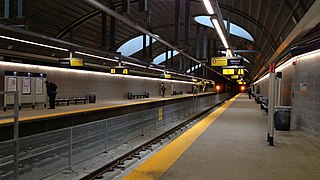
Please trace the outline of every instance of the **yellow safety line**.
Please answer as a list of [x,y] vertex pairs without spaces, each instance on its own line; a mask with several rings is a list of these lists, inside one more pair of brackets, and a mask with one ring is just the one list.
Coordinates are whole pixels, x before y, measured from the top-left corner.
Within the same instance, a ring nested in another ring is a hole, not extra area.
[[126,180],[137,180],[137,179],[141,180],[160,179],[161,177],[178,158],[189,148],[208,127],[231,105],[240,94],[239,94],[224,104],[190,129],[173,141],[166,146],[131,172],[122,179]]
[[[21,118],[19,118],[19,122],[25,121],[36,120],[34,119],[48,118],[52,117],[69,115],[79,113],[83,113],[93,111],[108,109],[113,108],[128,106],[142,104],[150,103],[160,101],[165,101],[174,99],[178,99],[188,97],[193,95],[188,95],[186,96],[182,96],[176,97],[166,98],[159,100],[160,99],[146,101],[142,101],[124,104],[116,105],[105,106],[94,108],[85,109],[81,110],[76,110],[65,112],[55,113],[42,115],[32,116]],[[5,119],[0,121],[0,124],[14,123],[12,118],[10,119]],[[200,96],[210,94],[214,94],[210,92],[211,93],[204,93],[198,95]]]

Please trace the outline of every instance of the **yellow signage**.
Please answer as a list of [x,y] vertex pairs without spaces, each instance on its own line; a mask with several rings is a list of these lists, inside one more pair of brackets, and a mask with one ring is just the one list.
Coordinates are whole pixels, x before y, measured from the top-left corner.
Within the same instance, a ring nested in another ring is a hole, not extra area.
[[244,84],[245,86],[246,82],[238,82],[238,84]]
[[116,72],[116,71],[113,67],[111,70],[111,74],[115,74]]
[[242,80],[237,80],[237,82],[242,82]]
[[123,69],[123,74],[128,74],[128,69]]
[[192,79],[192,81],[196,83],[197,81],[197,79]]
[[82,59],[75,58],[71,58],[70,61],[70,66],[84,66],[84,64]]
[[171,74],[164,74],[164,78],[169,79],[171,78]]
[[159,109],[158,114],[159,120],[160,122],[163,118],[163,113],[162,109],[163,108]]
[[244,69],[223,69],[223,75],[244,75]]
[[235,69],[223,69],[223,75],[234,75],[235,74],[235,70],[234,72]]
[[239,76],[237,75],[233,75],[232,74],[231,79],[239,79]]
[[237,73],[236,74],[240,75],[244,75],[244,69],[236,69]]
[[225,57],[212,57],[211,60],[211,66],[227,66],[228,62],[227,58]]

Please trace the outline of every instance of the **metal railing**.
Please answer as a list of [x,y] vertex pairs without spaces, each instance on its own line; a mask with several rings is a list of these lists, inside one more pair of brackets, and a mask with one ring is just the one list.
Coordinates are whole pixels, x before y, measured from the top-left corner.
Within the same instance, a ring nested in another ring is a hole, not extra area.
[[[185,117],[206,109],[230,97],[228,93],[197,98],[195,99],[160,107],[105,119],[89,123],[62,129],[6,141],[0,142],[0,179],[14,179],[19,177],[19,179],[40,179],[67,168],[71,169],[76,164],[88,159],[101,153],[109,151],[131,140],[161,127],[167,126],[184,120]],[[18,156],[13,156],[13,149],[18,149]],[[12,157],[17,157],[17,161],[13,161]],[[14,171],[14,167],[18,169]]]
[[[3,155],[1,152],[0,157],[0,163],[2,166],[2,155],[3,157],[9,159],[7,158],[13,159],[10,161],[13,161],[12,166],[10,163],[12,170],[13,173],[11,178],[18,179],[19,175],[19,103],[18,105],[19,99],[19,92],[17,91],[0,91],[0,94],[6,95],[7,94],[13,94],[14,102],[14,110],[12,115],[2,116],[0,116],[0,120],[4,119],[8,119],[13,118],[14,120],[14,133],[13,140],[9,142],[12,145],[10,146],[9,146],[10,151],[5,151],[5,153]],[[8,146],[4,146],[3,148],[7,150]],[[2,168],[0,168],[0,174],[2,173]],[[2,151],[2,147],[1,145],[0,148]],[[0,177],[0,179],[2,179],[1,176]]]

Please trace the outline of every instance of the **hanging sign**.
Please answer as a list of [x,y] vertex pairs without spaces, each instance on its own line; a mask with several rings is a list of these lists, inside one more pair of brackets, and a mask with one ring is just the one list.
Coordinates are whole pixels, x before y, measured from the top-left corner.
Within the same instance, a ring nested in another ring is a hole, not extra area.
[[244,75],[244,69],[231,69],[225,68],[227,69],[222,69],[223,76],[224,75]]
[[243,57],[228,57],[228,62],[227,63],[228,65],[226,66],[243,66]]
[[70,61],[70,66],[74,67],[75,66],[80,66],[80,67],[84,66],[84,63],[82,59],[76,58],[71,58]]
[[119,74],[128,75],[129,73],[129,68],[124,66],[113,66],[115,67],[111,67],[110,72],[112,74]]
[[227,66],[228,64],[227,57],[212,57],[211,60],[211,66]]
[[239,79],[239,75],[233,75],[232,74],[231,79]]

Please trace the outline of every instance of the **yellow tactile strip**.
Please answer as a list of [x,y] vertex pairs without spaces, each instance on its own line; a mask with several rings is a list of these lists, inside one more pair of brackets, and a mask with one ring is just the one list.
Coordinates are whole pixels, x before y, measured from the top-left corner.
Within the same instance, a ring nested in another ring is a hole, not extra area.
[[190,129],[173,141],[166,146],[150,158],[144,162],[134,170],[122,179],[129,180],[134,180],[138,179],[140,180],[149,179],[160,179],[161,177],[178,158],[186,151],[215,120],[232,104],[239,95],[237,95],[229,101],[220,107]]
[[[72,115],[73,114],[84,113],[92,111],[96,111],[100,110],[116,108],[127,106],[150,103],[161,101],[166,101],[175,99],[179,99],[189,97],[193,95],[189,95],[187,96],[182,96],[166,98],[154,100],[144,101],[135,102],[131,103],[116,105],[104,106],[95,108],[91,108],[79,110],[75,110],[66,112],[63,112],[48,114],[33,116],[19,118],[19,122],[26,121],[28,121],[38,119],[42,119],[60,116]],[[13,123],[13,119],[12,118],[10,119],[5,119],[0,121],[0,124],[6,124]],[[210,94],[214,94],[212,93],[201,93],[203,94],[199,94],[199,96]]]

